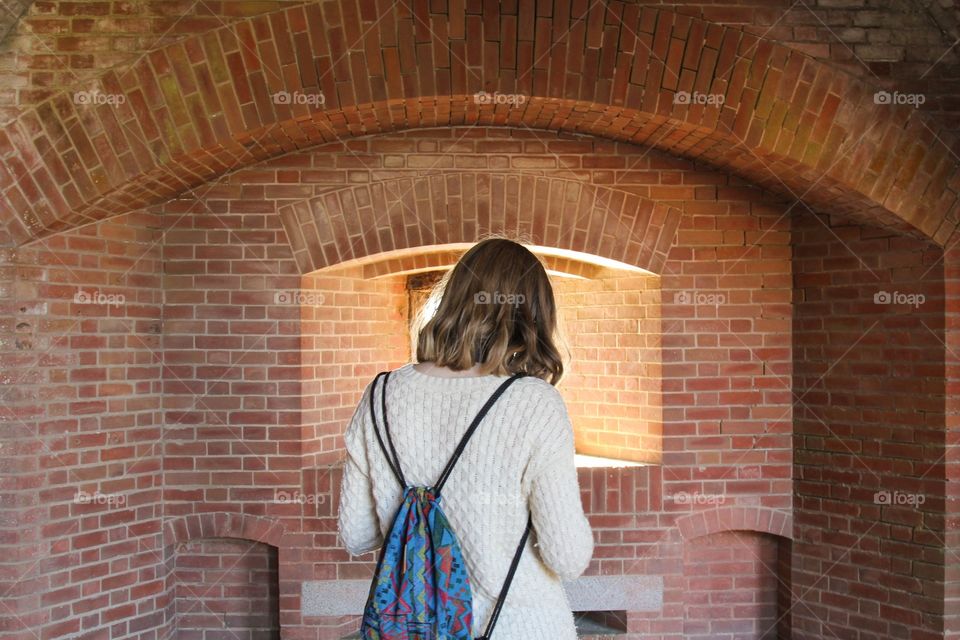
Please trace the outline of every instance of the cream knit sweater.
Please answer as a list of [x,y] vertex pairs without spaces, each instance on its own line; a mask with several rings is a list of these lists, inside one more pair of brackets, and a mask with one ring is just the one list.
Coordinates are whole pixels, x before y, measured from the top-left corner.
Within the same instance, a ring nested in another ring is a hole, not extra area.
[[[574,459],[574,436],[564,402],[555,388],[539,378],[527,377],[516,380],[496,402],[476,430],[443,488],[442,508],[457,535],[465,557],[474,597],[473,637],[482,635],[526,523],[528,511],[532,512],[533,528],[493,634],[494,640],[576,640],[575,623],[560,580],[573,580],[587,568],[593,552],[593,536],[582,507]],[[506,377],[494,376],[447,378],[421,373],[408,364],[390,374],[386,398],[390,430],[406,480],[409,484],[431,486],[436,482],[459,441],[480,408]],[[343,545],[353,556],[379,549],[401,501],[401,489],[376,441],[369,413],[369,383],[344,435],[348,454],[341,491],[339,530]],[[378,383],[376,400],[379,417],[381,387]]]

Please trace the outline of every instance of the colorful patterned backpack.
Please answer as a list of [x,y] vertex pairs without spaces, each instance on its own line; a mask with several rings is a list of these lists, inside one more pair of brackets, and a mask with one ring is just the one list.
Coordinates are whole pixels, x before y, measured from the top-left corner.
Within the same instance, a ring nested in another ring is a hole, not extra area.
[[[473,433],[490,408],[514,381],[526,374],[515,374],[502,383],[483,406],[468,428],[434,487],[409,486],[406,482],[390,435],[386,409],[386,387],[390,372],[381,372],[373,381],[370,397],[370,408],[377,440],[404,492],[403,499],[381,550],[361,624],[361,637],[365,640],[471,640],[472,613],[472,594],[466,567],[458,540],[440,506],[442,488]],[[510,586],[532,525],[530,516],[484,634],[479,640],[489,639]],[[381,411],[390,452],[385,447],[378,428],[374,400],[377,382],[383,376]]]

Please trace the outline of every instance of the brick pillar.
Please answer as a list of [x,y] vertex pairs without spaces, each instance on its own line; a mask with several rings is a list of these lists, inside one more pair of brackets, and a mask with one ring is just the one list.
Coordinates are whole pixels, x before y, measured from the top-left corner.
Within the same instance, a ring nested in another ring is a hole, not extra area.
[[946,457],[945,520],[944,632],[945,640],[960,640],[960,447],[956,446],[960,435],[960,233],[956,233],[947,243],[944,258],[945,317],[946,439],[945,453]]
[[43,452],[37,437],[37,406],[29,387],[23,381],[35,359],[34,338],[39,318],[31,286],[19,282],[20,274],[31,265],[24,265],[18,252],[5,248],[0,250],[0,356],[3,362],[4,375],[0,379],[0,547],[5,551],[0,557],[0,628],[5,639],[18,640],[37,637],[47,616],[41,605],[42,592],[37,582],[37,560],[40,556],[40,537],[39,498],[42,482],[36,460]]

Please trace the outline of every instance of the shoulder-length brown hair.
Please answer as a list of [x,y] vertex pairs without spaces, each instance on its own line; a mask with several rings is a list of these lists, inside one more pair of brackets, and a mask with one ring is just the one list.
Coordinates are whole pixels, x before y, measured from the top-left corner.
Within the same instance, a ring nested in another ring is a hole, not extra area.
[[522,371],[556,385],[563,373],[563,363],[554,341],[557,325],[557,313],[552,287],[543,265],[537,257],[521,244],[504,238],[489,238],[478,243],[465,253],[441,283],[442,294],[434,316],[419,330],[416,353],[418,362],[426,361],[455,370],[465,370],[478,363],[481,374],[508,375]]

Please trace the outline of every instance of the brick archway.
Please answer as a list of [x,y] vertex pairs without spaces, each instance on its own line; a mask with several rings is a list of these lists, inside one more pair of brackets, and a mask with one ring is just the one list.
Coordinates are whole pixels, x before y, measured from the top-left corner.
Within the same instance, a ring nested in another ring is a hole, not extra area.
[[720,532],[733,531],[749,531],[769,534],[793,540],[793,519],[791,514],[785,511],[768,508],[744,506],[730,506],[701,510],[677,519],[676,526],[683,540],[689,540]]
[[[362,260],[362,278],[370,279],[400,275],[408,275],[423,272],[451,269],[471,244],[466,243],[462,248],[438,247],[423,247],[408,251],[397,251],[375,255],[369,260]],[[592,279],[603,276],[606,267],[588,261],[560,256],[542,255],[546,270],[567,276]],[[341,266],[346,266],[341,264],[333,268],[334,272]]]
[[389,180],[332,190],[310,199],[283,206],[279,211],[301,273],[384,253],[430,246],[473,242],[482,233],[502,233],[528,240],[531,244],[594,255],[660,273],[680,223],[681,210],[624,191],[563,178],[486,172],[460,172]]
[[[111,71],[88,89],[109,96],[112,102],[77,103],[74,94],[64,92],[28,111],[0,132],[0,188],[4,227],[0,243],[17,244],[165,200],[224,173],[285,152],[338,138],[423,126],[486,123],[580,132],[647,145],[712,164],[791,197],[803,195],[810,204],[945,241],[956,225],[958,168],[939,134],[911,108],[874,103],[874,88],[799,52],[743,32],[660,9],[628,4],[592,5],[589,14],[571,16],[564,2],[502,15],[494,2],[480,14],[432,14],[428,4],[395,4],[379,16],[373,3],[310,3],[243,20],[156,50],[126,69]],[[524,95],[523,105],[476,104],[473,95],[482,90]],[[279,92],[323,96],[323,105],[287,104],[271,98]],[[723,106],[676,101],[678,91],[722,95]]]
[[286,529],[276,520],[238,513],[218,512],[185,515],[164,523],[163,535],[164,547],[203,538],[235,538],[260,542],[279,548]]

